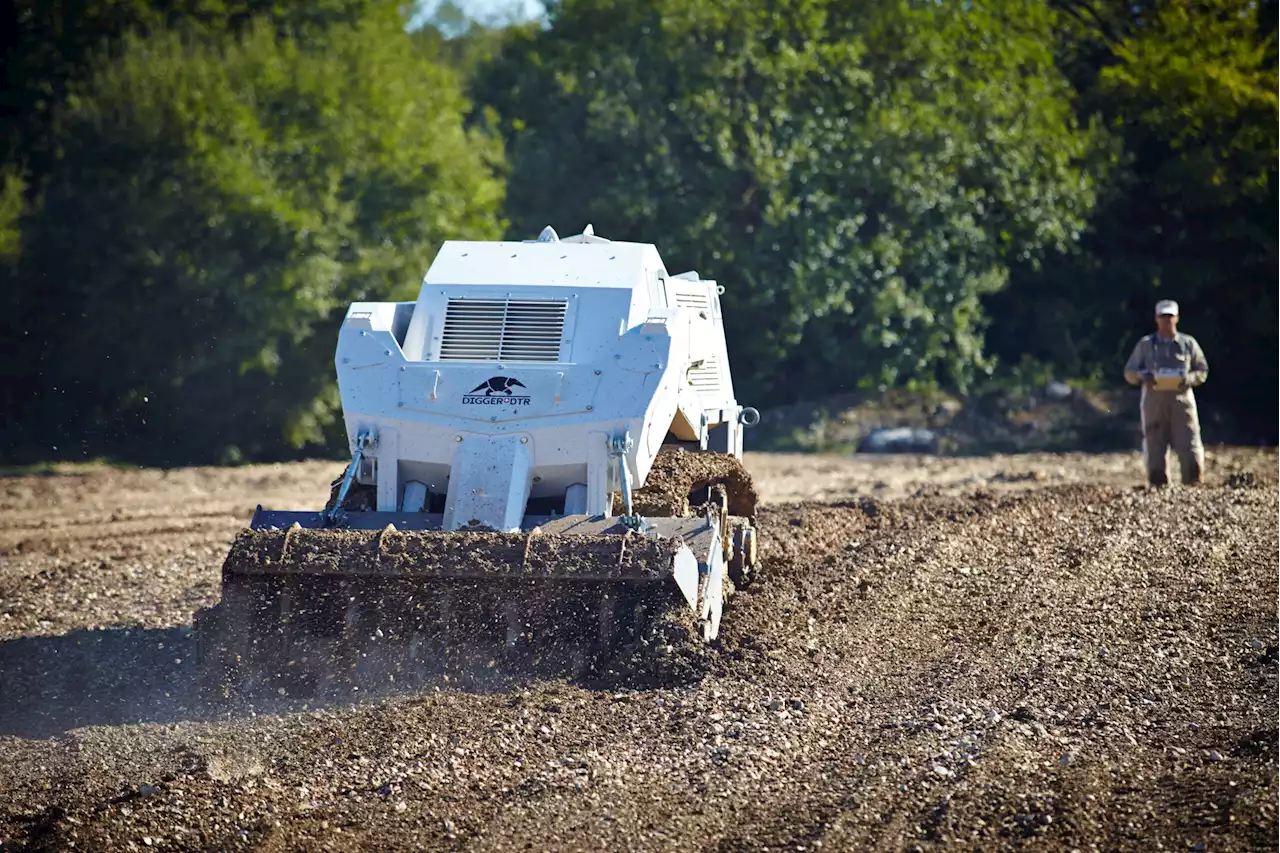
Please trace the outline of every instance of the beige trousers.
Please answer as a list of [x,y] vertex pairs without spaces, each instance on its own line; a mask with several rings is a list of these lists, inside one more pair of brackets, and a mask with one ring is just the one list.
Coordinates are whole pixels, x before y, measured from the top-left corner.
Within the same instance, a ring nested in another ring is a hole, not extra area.
[[1143,451],[1148,481],[1152,485],[1162,486],[1168,484],[1167,451],[1171,446],[1179,460],[1183,484],[1197,484],[1202,482],[1204,467],[1204,453],[1194,392],[1190,389],[1180,392],[1160,391],[1144,388],[1142,392],[1141,407],[1143,434]]

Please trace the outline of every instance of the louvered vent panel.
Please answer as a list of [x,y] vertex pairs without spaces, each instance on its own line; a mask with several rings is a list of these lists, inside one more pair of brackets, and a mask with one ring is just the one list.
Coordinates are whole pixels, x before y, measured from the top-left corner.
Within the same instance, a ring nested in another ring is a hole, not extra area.
[[499,299],[462,299],[452,298],[448,301],[439,357],[443,361],[478,361],[559,362],[567,304],[565,300]]
[[683,286],[670,282],[672,286],[672,295],[674,299],[674,304],[678,307],[687,307],[704,310],[710,306],[707,285]]
[[705,360],[701,365],[688,370],[686,376],[691,385],[699,392],[717,392],[721,390],[720,373],[718,362],[716,358],[712,357]]

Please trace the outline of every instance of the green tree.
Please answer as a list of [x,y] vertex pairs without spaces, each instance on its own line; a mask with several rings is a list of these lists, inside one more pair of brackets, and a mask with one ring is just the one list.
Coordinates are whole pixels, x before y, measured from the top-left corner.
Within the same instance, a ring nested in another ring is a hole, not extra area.
[[191,461],[277,456],[321,440],[338,415],[332,363],[337,322],[351,300],[411,298],[440,241],[459,234],[481,238],[499,235],[502,185],[493,175],[502,155],[494,139],[461,127],[467,106],[452,72],[419,57],[393,8],[330,29],[322,42],[301,43],[283,36],[269,19],[249,27],[242,38],[224,47],[170,32],[125,39],[119,58],[102,66],[57,115],[55,126],[62,155],[26,228],[19,274],[30,284],[22,313],[42,319],[40,421],[87,453],[107,452],[152,461]]
[[413,29],[411,34],[415,43],[425,56],[451,67],[465,80],[469,81],[477,70],[495,57],[513,32],[518,29],[533,31],[539,26],[536,22],[514,20],[484,21],[471,18],[457,5],[446,0],[431,15],[415,19],[412,23],[421,25]]
[[26,209],[26,182],[15,167],[0,168],[0,409],[12,417],[21,410],[25,392],[29,390],[32,370],[34,363],[27,340],[29,333],[18,320],[18,290],[17,267],[21,249],[21,221]]
[[25,181],[17,169],[9,168],[0,173],[0,266],[8,267],[15,264],[20,253],[21,234],[20,222],[24,209]]
[[672,266],[694,267],[723,281],[734,370],[751,384],[751,397],[778,400],[822,393],[838,385],[894,384],[939,378],[962,388],[991,363],[984,354],[981,297],[1003,287],[1011,262],[1034,263],[1073,244],[1093,203],[1094,189],[1081,164],[1092,152],[1096,136],[1075,124],[1068,87],[1053,63],[1053,14],[1033,0],[974,5],[891,2],[853,4],[824,0],[565,0],[551,8],[549,30],[518,32],[476,84],[477,98],[501,114],[511,160],[508,210],[515,232],[531,235],[549,220],[566,229],[593,222],[598,234],[657,243]]
[[1277,414],[1277,236],[1277,129],[1275,4],[1240,0],[1205,0],[1134,4],[1110,0],[1055,0],[1061,9],[1060,62],[1077,87],[1080,116],[1106,124],[1123,147],[1122,167],[1113,176],[1091,221],[1082,254],[1053,269],[1016,275],[1013,286],[988,304],[1001,328],[994,341],[1001,353],[1012,357],[1029,349],[1071,373],[1097,372],[1115,377],[1136,338],[1150,329],[1152,305],[1159,298],[1175,298],[1183,305],[1185,329],[1200,338],[1215,369],[1202,395],[1212,419],[1225,415],[1239,422],[1237,430],[1210,429],[1210,438],[1276,437]]
[[22,162],[36,177],[33,183],[36,190],[56,153],[56,142],[49,136],[51,118],[72,86],[88,78],[95,63],[113,55],[127,34],[143,35],[177,28],[215,38],[239,32],[253,20],[269,20],[279,33],[301,41],[321,37],[334,25],[359,21],[376,0],[17,0],[0,8],[0,45],[5,57],[5,85],[0,92],[0,163]]

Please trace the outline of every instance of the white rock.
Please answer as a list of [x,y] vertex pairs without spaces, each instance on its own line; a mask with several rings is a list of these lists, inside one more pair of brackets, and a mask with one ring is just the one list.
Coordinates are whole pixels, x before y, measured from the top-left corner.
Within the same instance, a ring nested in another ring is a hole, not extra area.
[[1053,400],[1063,400],[1068,398],[1073,395],[1073,390],[1067,383],[1056,380],[1050,382],[1045,386],[1044,393],[1047,398]]

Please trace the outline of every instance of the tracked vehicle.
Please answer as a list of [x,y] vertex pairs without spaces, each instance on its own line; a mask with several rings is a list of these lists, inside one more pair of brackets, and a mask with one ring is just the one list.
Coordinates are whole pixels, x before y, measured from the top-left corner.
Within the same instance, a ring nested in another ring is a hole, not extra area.
[[716,639],[727,592],[749,581],[755,565],[754,495],[741,464],[742,432],[759,414],[736,403],[727,356],[718,284],[692,273],[669,275],[654,245],[603,240],[588,228],[562,241],[549,226],[535,241],[446,242],[429,269],[415,303],[352,303],[340,330],[335,361],[351,459],[322,511],[258,509],[225,558],[220,603],[196,616],[200,678],[206,691],[217,695],[296,694],[389,682],[410,686],[433,678],[475,675],[512,665],[579,674],[641,634],[660,613],[683,612],[705,642]]

